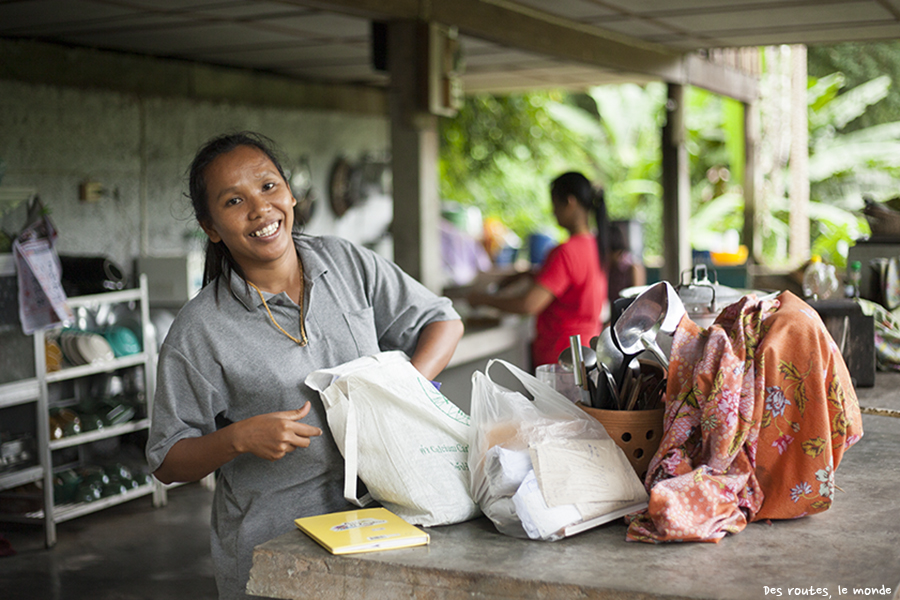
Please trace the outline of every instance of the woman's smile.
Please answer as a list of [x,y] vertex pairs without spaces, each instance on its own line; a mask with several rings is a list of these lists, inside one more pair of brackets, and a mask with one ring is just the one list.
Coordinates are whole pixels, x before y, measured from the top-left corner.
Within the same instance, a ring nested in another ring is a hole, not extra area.
[[262,238],[268,237],[278,232],[280,224],[280,221],[276,221],[259,229],[255,231],[250,234],[251,237]]

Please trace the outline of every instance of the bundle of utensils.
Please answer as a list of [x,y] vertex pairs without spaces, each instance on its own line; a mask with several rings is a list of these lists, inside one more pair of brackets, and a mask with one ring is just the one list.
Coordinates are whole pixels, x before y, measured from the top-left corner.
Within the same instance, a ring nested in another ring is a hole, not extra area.
[[[649,410],[658,407],[665,393],[668,358],[659,346],[657,338],[660,334],[673,335],[686,309],[671,283],[663,281],[648,287],[635,298],[612,325],[590,340],[590,346],[582,346],[581,335],[571,335],[569,348],[564,349],[559,357],[559,363],[573,371],[575,382],[582,390],[582,403],[594,408],[610,410]],[[651,355],[655,362],[637,359],[645,351]]]

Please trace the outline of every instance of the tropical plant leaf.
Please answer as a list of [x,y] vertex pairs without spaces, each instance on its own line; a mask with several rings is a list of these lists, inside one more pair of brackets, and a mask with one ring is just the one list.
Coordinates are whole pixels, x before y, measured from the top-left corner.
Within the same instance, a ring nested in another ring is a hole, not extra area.
[[855,87],[823,104],[810,115],[810,125],[814,128],[828,123],[833,125],[836,129],[841,129],[849,123],[863,114],[868,107],[886,97],[891,84],[889,76],[883,75]]
[[900,142],[878,141],[848,143],[842,140],[831,144],[825,149],[820,149],[810,156],[808,167],[810,181],[817,182],[846,173],[852,174],[858,168],[876,166],[881,169],[900,167]]
[[662,194],[662,187],[658,181],[643,179],[630,179],[625,181],[613,183],[610,188],[620,195],[637,195],[652,196],[661,198]]
[[845,83],[845,75],[839,71],[820,78],[809,78],[807,93],[807,101],[810,109],[816,112],[822,109],[825,105],[836,97]]
[[581,136],[586,136],[597,141],[602,141],[605,137],[603,128],[598,120],[579,108],[558,102],[554,102],[547,105],[547,111],[557,122],[573,131],[579,132]]
[[744,105],[740,102],[730,98],[723,98],[722,102],[723,118],[722,128],[724,133],[726,150],[728,155],[732,180],[737,184],[744,185],[745,145],[745,135],[744,128],[745,112]]
[[896,141],[900,136],[900,120],[894,122],[884,123],[841,135],[841,140],[845,143],[851,144],[875,142],[887,142]]
[[720,225],[731,216],[743,213],[744,203],[743,195],[736,193],[727,193],[717,197],[700,207],[691,217],[691,232],[693,245],[698,248],[709,247],[694,242],[694,236],[699,236],[709,230],[721,232],[727,230]]

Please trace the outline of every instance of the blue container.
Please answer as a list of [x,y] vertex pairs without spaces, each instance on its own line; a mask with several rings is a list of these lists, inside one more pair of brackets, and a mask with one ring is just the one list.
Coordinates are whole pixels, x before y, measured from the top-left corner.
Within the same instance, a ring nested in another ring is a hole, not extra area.
[[547,234],[539,233],[533,233],[528,237],[529,255],[529,260],[533,266],[538,266],[542,265],[548,253],[557,245],[556,240]]
[[506,245],[502,248],[495,259],[495,264],[498,266],[505,266],[514,264],[517,258],[518,252],[518,248]]

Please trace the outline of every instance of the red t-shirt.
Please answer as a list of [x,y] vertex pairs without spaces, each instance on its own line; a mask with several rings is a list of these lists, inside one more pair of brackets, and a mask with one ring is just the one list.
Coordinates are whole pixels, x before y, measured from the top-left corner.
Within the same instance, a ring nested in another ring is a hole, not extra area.
[[574,236],[550,252],[536,277],[536,283],[550,291],[555,298],[546,309],[536,317],[536,336],[532,350],[534,366],[558,362],[560,352],[569,345],[569,336],[580,333],[583,345],[587,346],[591,338],[599,334],[602,327],[602,311],[607,299],[607,276],[601,269],[595,237],[587,233]]

